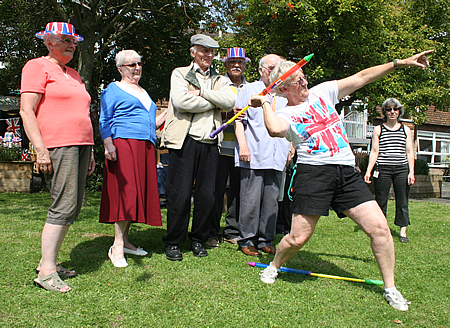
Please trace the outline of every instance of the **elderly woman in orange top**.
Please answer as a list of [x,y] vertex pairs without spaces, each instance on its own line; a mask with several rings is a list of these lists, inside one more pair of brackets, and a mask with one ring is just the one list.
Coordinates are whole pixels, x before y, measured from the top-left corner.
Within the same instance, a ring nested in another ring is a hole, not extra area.
[[36,161],[39,168],[43,173],[51,194],[52,202],[47,214],[47,220],[42,231],[42,256],[37,269],[38,275],[34,282],[48,290],[58,292],[68,292],[71,288],[59,277],[70,277],[75,275],[75,271],[64,269],[56,260],[61,245],[69,228],[73,224],[81,209],[86,177],[94,171],[95,163],[92,149],[93,143],[93,132],[89,114],[90,97],[78,73],[65,65],[73,58],[77,43],[84,38],[74,33],[75,29],[71,24],[60,22],[47,23],[45,31],[36,33],[37,37],[43,40],[48,50],[48,55],[28,61],[22,70],[21,89],[21,102],[20,113],[27,136],[35,148],[37,157]]

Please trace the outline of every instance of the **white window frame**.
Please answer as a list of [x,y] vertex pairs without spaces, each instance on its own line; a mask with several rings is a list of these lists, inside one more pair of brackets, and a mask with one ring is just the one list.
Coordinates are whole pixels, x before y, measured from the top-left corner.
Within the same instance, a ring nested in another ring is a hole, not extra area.
[[[438,142],[444,143],[448,143],[447,149],[450,151],[450,134],[448,133],[437,132],[429,131],[425,131],[417,130],[417,156],[423,155],[424,156],[431,156],[431,162],[427,163],[429,167],[438,168],[443,168],[447,166],[443,160],[450,154],[450,152],[437,152],[436,147]],[[420,141],[431,141],[432,148],[431,151],[420,151]],[[436,163],[436,156],[440,156],[441,160]]]

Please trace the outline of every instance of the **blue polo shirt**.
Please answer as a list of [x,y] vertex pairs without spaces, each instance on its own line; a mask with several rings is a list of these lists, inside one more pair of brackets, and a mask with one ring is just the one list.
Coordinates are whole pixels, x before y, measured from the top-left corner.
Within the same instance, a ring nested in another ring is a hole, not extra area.
[[[286,164],[289,148],[289,142],[284,138],[274,138],[269,135],[265,126],[264,121],[263,109],[260,107],[256,108],[250,107],[247,111],[247,116],[243,120],[245,135],[251,156],[251,161],[248,163],[239,160],[239,145],[236,141],[235,154],[235,166],[244,168],[255,169],[273,169],[282,172]],[[266,87],[261,80],[244,85],[237,96],[236,106],[243,108],[248,105],[251,96],[261,93]],[[271,100],[271,105],[275,107],[276,111],[287,106],[287,101],[284,97],[274,96],[272,93],[269,97]]]

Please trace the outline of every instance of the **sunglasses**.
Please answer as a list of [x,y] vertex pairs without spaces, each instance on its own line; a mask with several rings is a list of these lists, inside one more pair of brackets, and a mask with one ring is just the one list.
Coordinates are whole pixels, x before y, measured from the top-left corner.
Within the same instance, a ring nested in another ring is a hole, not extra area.
[[399,111],[399,109],[397,108],[389,108],[385,110],[386,112],[395,111]]
[[143,65],[143,63],[141,62],[137,62],[129,64],[124,64],[121,66],[126,66],[131,68],[135,68],[138,64],[141,68]]
[[298,80],[300,81],[290,83],[290,85],[298,84],[303,85],[307,80],[307,75],[305,75]]
[[69,45],[73,43],[76,47],[78,45],[78,41],[72,38],[60,38],[59,41],[64,44]]

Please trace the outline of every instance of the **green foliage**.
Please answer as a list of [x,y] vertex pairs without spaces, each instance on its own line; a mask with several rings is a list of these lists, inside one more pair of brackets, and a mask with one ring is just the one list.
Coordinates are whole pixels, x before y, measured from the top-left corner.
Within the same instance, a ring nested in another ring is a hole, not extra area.
[[421,159],[416,159],[415,162],[414,167],[414,171],[415,175],[429,175],[430,169],[426,161],[425,161]]
[[[228,13],[230,24],[237,33],[228,37],[224,44],[245,47],[253,62],[252,68],[265,53],[276,53],[294,61],[298,61],[307,54],[314,53],[314,59],[303,68],[309,77],[310,87],[326,80],[343,78],[356,73],[365,68],[389,62],[396,58],[405,58],[424,50],[431,49],[436,50],[430,57],[431,67],[425,70],[410,68],[396,72],[355,92],[352,97],[366,101],[372,118],[376,116],[376,108],[385,98],[392,97],[400,99],[406,110],[415,121],[420,124],[426,121],[426,112],[429,105],[435,105],[438,109],[447,110],[450,99],[450,69],[448,63],[449,43],[450,1],[415,1],[351,0],[334,1],[324,0],[300,1],[276,0],[243,0],[228,2],[235,3],[235,10]],[[256,70],[251,70],[251,77],[257,78]]]
[[22,152],[21,148],[17,147],[13,147],[9,148],[10,147],[5,147],[0,144],[0,161],[20,161],[21,159]]
[[[48,193],[24,194],[16,193],[0,194],[0,249],[2,256],[0,271],[3,280],[0,301],[0,326],[6,327],[199,327],[399,327],[399,320],[406,327],[450,327],[450,304],[448,299],[450,250],[448,231],[450,205],[411,201],[409,208],[413,225],[407,230],[411,243],[402,244],[398,241],[399,229],[394,224],[395,202],[389,202],[387,219],[393,235],[396,249],[396,286],[411,303],[409,311],[403,312],[392,309],[382,298],[382,286],[281,273],[274,285],[263,284],[259,279],[259,269],[246,264],[250,261],[269,263],[274,256],[265,255],[258,259],[251,259],[238,251],[236,246],[222,243],[219,248],[208,250],[209,256],[205,258],[194,257],[189,249],[189,241],[181,245],[184,258],[182,262],[166,261],[162,239],[166,231],[166,209],[162,210],[163,227],[153,227],[134,223],[130,230],[130,241],[150,252],[146,257],[126,255],[129,267],[114,268],[106,255],[114,239],[114,225],[98,223],[100,193],[87,193],[87,206],[82,208],[79,218],[70,229],[61,247],[58,258],[64,267],[77,270],[78,276],[65,280],[72,288],[71,292],[62,295],[46,291],[33,285],[36,275],[35,270],[40,258],[41,231],[51,199]],[[284,266],[318,273],[365,279],[381,279],[368,237],[348,218],[340,219],[333,213],[319,221],[313,238]],[[276,244],[281,240],[278,234]]]
[[76,56],[68,65],[78,69],[94,102],[96,102],[100,86],[108,84],[119,77],[114,61],[115,54],[122,49],[134,49],[142,54],[147,68],[141,83],[155,101],[168,96],[170,75],[173,68],[189,63],[189,38],[199,27],[198,21],[210,22],[210,10],[204,6],[202,1],[192,0],[169,2],[162,0],[151,1],[145,0],[106,0],[83,2],[90,5],[90,9],[70,0],[38,2],[34,0],[5,0],[0,3],[0,62],[6,63],[6,68],[0,70],[1,92],[6,93],[19,89],[21,69],[27,60],[47,54],[47,50],[41,41],[35,37],[35,33],[44,29],[46,24],[51,21],[69,21],[75,24],[77,32],[86,39],[79,44]]
[[95,139],[94,152],[94,156],[96,163],[95,171],[87,179],[86,186],[86,190],[90,192],[100,191],[102,190],[104,166],[105,162],[104,147],[103,142],[99,134]]

